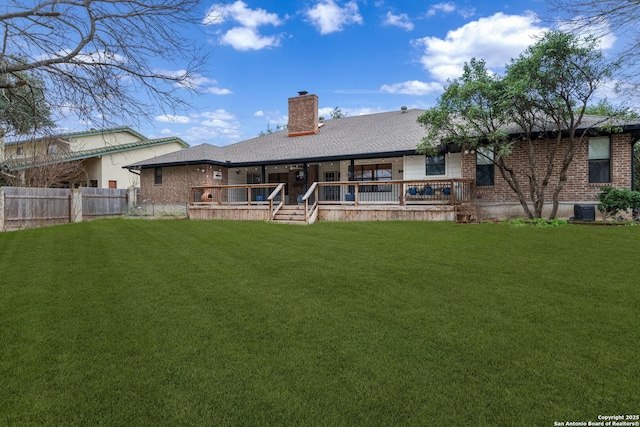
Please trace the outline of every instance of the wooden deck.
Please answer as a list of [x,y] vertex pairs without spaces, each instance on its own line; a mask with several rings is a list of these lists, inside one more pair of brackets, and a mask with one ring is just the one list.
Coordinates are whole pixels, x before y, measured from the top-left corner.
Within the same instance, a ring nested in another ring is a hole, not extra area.
[[316,221],[378,221],[401,220],[426,221],[450,221],[471,222],[475,220],[475,208],[473,201],[475,186],[472,180],[452,179],[444,180],[314,182],[296,205],[286,205],[284,184],[272,184],[192,187],[192,202],[189,208],[189,217],[193,219],[218,219],[241,220],[279,221],[310,224]]

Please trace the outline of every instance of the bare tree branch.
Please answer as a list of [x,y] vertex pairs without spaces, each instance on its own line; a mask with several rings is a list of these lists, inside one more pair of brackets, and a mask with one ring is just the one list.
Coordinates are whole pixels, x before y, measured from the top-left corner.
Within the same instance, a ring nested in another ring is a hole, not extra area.
[[564,28],[601,37],[611,36],[616,37],[618,46],[622,47],[618,55],[621,65],[618,78],[624,83],[624,92],[640,91],[640,81],[639,74],[640,61],[637,52],[640,47],[640,34],[637,29],[638,19],[640,15],[640,0],[547,0],[551,15],[548,20],[556,22],[560,21]]
[[[88,122],[98,124],[133,124],[151,117],[155,111],[174,112],[189,107],[181,91],[198,89],[191,82],[202,74],[207,54],[202,45],[197,45],[190,38],[194,31],[199,31],[202,18],[198,0],[156,0],[146,1],[124,0],[43,0],[34,4],[26,0],[10,0],[0,14],[0,27],[2,44],[0,52],[0,76],[14,76],[25,72],[46,84],[45,101],[53,111],[69,111]],[[10,88],[17,83],[16,78],[0,78],[0,90]]]

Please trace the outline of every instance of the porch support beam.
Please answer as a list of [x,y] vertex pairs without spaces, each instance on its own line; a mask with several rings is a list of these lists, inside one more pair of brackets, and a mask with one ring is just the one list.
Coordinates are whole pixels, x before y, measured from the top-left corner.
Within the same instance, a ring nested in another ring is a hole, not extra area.
[[304,162],[306,163],[303,163],[303,194],[305,194],[307,190],[308,186],[308,163]]

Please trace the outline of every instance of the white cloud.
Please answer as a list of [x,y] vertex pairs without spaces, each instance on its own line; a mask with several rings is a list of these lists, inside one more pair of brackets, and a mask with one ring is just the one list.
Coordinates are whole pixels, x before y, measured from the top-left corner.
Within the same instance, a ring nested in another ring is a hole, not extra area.
[[186,75],[187,71],[185,70],[156,70],[156,72],[167,77],[185,79],[179,82],[176,82],[176,86],[179,87],[200,91],[216,95],[225,95],[233,93],[228,89],[223,89],[216,86],[219,83],[215,80],[199,74]]
[[189,128],[179,136],[190,142],[195,141],[208,142],[215,139],[220,139],[228,141],[226,144],[215,144],[218,145],[226,145],[229,143],[235,142],[242,139],[243,135],[240,129],[240,125],[236,123],[230,125],[216,126],[215,124],[211,124],[208,126],[196,126]]
[[218,25],[224,23],[225,6],[220,4],[213,4],[207,11],[202,21],[202,25]]
[[[180,127],[172,128],[165,128],[160,132],[164,135],[173,135],[178,136],[190,142],[194,141],[205,142],[217,139],[227,141],[230,143],[243,139],[243,135],[240,124],[235,115],[223,109],[210,111],[194,114],[190,114],[189,117],[164,115],[156,117],[156,120],[165,123],[171,123]],[[179,125],[189,125],[187,128]]]
[[187,124],[191,122],[190,118],[186,116],[164,114],[155,117],[155,121],[166,123]]
[[387,12],[385,16],[385,20],[383,21],[383,25],[390,26],[396,26],[404,29],[410,31],[414,29],[414,25],[409,18],[407,14],[404,13],[399,15],[396,15],[391,12]]
[[281,22],[277,14],[267,12],[263,9],[257,9],[253,10],[248,8],[246,4],[242,1],[238,0],[228,8],[229,12],[235,21],[239,22],[243,26],[254,28],[263,25],[272,25],[277,26],[281,24]]
[[594,22],[579,16],[567,21],[559,22],[558,28],[559,30],[573,33],[580,37],[593,36],[598,38],[599,48],[603,50],[607,50],[612,48],[617,40],[617,36],[613,32],[608,21],[604,19],[598,22]]
[[506,15],[502,13],[497,13],[491,16],[471,22],[455,30],[449,31],[444,39],[433,37],[426,37],[413,41],[414,45],[424,48],[424,53],[420,60],[424,68],[439,82],[444,82],[448,79],[459,77],[462,73],[464,63],[475,57],[486,61],[487,68],[493,71],[502,69],[504,65],[524,51],[527,47],[534,43],[537,37],[541,36],[547,29],[538,25],[539,21],[533,14],[517,15]]
[[475,14],[475,9],[462,9],[457,7],[454,3],[450,2],[444,2],[433,5],[429,8],[425,14],[426,17],[430,17],[434,16],[439,13],[444,14],[449,14],[455,12],[465,18],[469,18]]
[[311,23],[318,28],[321,34],[326,34],[341,31],[345,25],[354,24],[362,24],[363,20],[362,16],[358,13],[358,6],[356,2],[352,0],[345,4],[344,7],[340,7],[334,0],[323,0],[307,11],[306,14]]
[[450,13],[456,11],[456,6],[452,3],[449,2],[445,3],[441,3],[433,5],[429,8],[426,14],[428,16],[432,16],[438,13],[439,12],[446,13]]
[[267,111],[260,110],[254,113],[254,117],[264,118],[268,124],[279,126],[277,125],[284,125],[288,123],[288,115],[282,115],[280,111],[277,110]]
[[200,113],[198,114],[193,114],[190,116],[196,119],[202,118],[217,120],[231,120],[235,119],[235,115],[223,109],[218,109],[218,110]]
[[257,32],[255,28],[245,27],[235,27],[228,31],[223,35],[221,40],[223,44],[230,45],[235,49],[240,51],[259,50],[264,48],[278,46],[280,42],[280,36],[262,36]]
[[216,25],[224,23],[228,20],[232,20],[239,23],[245,27],[255,28],[262,25],[272,25],[277,26],[282,23],[277,14],[273,13],[269,13],[263,9],[249,9],[244,1],[239,0],[229,5],[214,4],[210,7],[205,16],[202,22],[205,25]]
[[228,89],[224,89],[216,87],[208,87],[206,90],[206,92],[214,95],[226,95],[234,93],[232,91]]
[[360,107],[362,108],[352,109],[344,109],[343,111],[348,117],[366,115],[382,112],[384,111],[380,108],[376,108]]
[[211,7],[203,20],[203,25],[214,25],[221,24],[227,21],[233,21],[241,25],[230,29],[223,34],[221,38],[221,42],[234,48],[241,51],[258,50],[269,47],[279,46],[282,35],[274,36],[264,36],[259,33],[259,27],[266,25],[278,26],[283,23],[277,14],[268,12],[263,9],[249,9],[244,1],[239,0],[227,6],[216,4]]
[[[382,112],[383,110],[379,108],[375,108],[377,109],[366,107],[351,109],[353,108],[340,108],[341,112],[347,117],[352,117],[356,116],[372,114]],[[334,110],[335,107],[323,107],[319,109],[319,117],[323,117],[327,120],[331,118],[331,114]]]
[[425,95],[442,91],[443,87],[441,83],[431,82],[423,82],[414,80],[398,83],[381,86],[380,91],[382,92],[394,94],[415,95]]
[[322,118],[329,119],[331,116],[331,114],[334,110],[334,108],[330,107],[322,107],[324,108],[319,108],[318,111],[319,117],[324,117]]

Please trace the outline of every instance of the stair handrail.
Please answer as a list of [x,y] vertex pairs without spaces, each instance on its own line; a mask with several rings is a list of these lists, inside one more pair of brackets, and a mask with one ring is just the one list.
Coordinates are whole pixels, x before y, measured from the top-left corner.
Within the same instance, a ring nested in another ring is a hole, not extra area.
[[[306,222],[310,224],[316,221],[318,213],[318,201],[317,192],[318,182],[314,182],[309,188],[302,198],[303,203],[304,201],[305,218]],[[311,206],[309,204],[309,200],[313,194],[314,195]]]
[[[273,220],[278,211],[284,206],[284,202],[285,196],[284,191],[285,183],[280,183],[268,197],[267,200],[269,201],[270,211],[270,220]],[[280,201],[274,208],[274,200],[280,191],[282,194]]]

